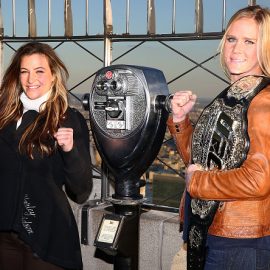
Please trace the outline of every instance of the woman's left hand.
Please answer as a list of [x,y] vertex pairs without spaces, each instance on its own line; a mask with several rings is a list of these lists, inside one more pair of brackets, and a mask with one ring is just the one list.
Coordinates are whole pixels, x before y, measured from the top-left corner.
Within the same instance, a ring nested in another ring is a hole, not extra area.
[[71,128],[59,128],[57,132],[54,135],[55,138],[58,144],[64,152],[68,152],[72,150],[73,146],[73,129]]

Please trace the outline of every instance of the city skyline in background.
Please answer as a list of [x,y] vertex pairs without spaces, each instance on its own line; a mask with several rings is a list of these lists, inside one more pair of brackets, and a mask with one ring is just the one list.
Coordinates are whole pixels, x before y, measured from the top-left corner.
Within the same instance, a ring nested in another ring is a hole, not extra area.
[[[183,89],[193,90],[199,98],[210,99],[214,97],[227,86],[227,84],[200,67],[195,67],[197,63],[205,62],[202,66],[221,77],[227,80],[220,67],[219,56],[212,58],[216,53],[220,40],[203,40],[167,41],[163,43],[155,41],[147,42],[127,54],[123,55],[139,43],[134,41],[113,43],[113,60],[121,57],[112,64],[125,64],[154,67],[162,70],[168,82],[173,82],[168,85],[171,93]],[[87,40],[89,41],[81,41],[76,44],[72,42],[65,42],[55,50],[67,66],[70,73],[68,84],[69,89],[74,89],[73,94],[82,94],[90,92],[94,76],[90,76],[103,66],[103,41]],[[103,34],[103,0],[88,0],[88,26],[85,25],[86,11],[85,0],[72,1],[73,27],[73,34],[78,36],[87,34],[92,35]],[[235,11],[247,5],[248,0],[226,1],[226,22],[221,21],[222,14],[223,0],[203,0],[204,18],[204,32],[220,32],[223,26]],[[1,0],[1,7],[3,16],[4,36],[12,36],[14,30],[17,37],[26,35],[28,30],[27,0],[15,0],[16,23],[14,28],[11,21],[13,0]],[[176,33],[194,33],[195,9],[195,1],[176,0],[176,10],[175,29]],[[130,0],[129,34],[147,34],[147,0]],[[172,0],[155,0],[156,32],[162,34],[170,34],[172,25]],[[64,35],[64,1],[51,0],[51,36]],[[111,0],[113,23],[113,34],[124,34],[126,30],[125,17],[127,0]],[[48,1],[42,0],[35,0],[37,24],[37,36],[46,36],[48,32]],[[14,50],[8,46],[4,45],[3,56],[5,69],[9,62]],[[270,7],[270,0],[260,0],[257,4]],[[22,43],[18,42],[11,45],[14,49],[18,48]],[[52,47],[58,46],[60,42],[49,42]],[[185,75],[174,81],[180,74]],[[180,54],[176,54],[173,50],[180,52]],[[80,46],[86,49],[82,50]]]

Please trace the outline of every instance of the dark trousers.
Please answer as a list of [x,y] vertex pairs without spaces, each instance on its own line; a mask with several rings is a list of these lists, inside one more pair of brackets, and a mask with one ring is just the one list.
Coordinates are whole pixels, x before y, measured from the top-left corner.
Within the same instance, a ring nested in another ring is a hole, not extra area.
[[0,232],[0,269],[3,270],[65,270],[62,268],[42,260],[36,255],[32,252],[29,246],[28,246],[18,238],[16,234],[10,233]]
[[205,270],[241,270],[239,269],[248,270],[270,270],[270,250],[264,250],[260,249],[237,247],[239,248],[226,248],[221,250],[209,249],[206,259],[206,263],[204,269]]

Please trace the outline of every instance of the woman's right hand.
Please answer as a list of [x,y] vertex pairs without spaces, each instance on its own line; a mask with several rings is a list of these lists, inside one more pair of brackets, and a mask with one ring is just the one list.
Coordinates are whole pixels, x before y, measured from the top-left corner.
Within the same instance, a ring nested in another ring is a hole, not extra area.
[[171,100],[171,105],[173,121],[175,123],[183,121],[188,113],[190,112],[195,104],[197,97],[196,95],[191,92],[193,91],[179,91],[174,94],[172,99]]

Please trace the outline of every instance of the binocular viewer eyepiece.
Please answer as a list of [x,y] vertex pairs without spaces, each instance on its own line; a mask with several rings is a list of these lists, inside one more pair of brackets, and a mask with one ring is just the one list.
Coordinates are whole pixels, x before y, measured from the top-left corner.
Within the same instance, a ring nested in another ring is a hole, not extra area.
[[115,179],[115,193],[113,196],[120,199],[136,199],[141,198],[139,191],[139,179],[151,164],[156,157],[162,144],[165,135],[167,118],[170,111],[170,97],[167,84],[163,73],[157,69],[146,67],[126,65],[113,65],[99,70],[96,74],[90,93],[84,96],[83,104],[85,109],[89,110],[91,128],[97,149],[102,159],[105,163]]

